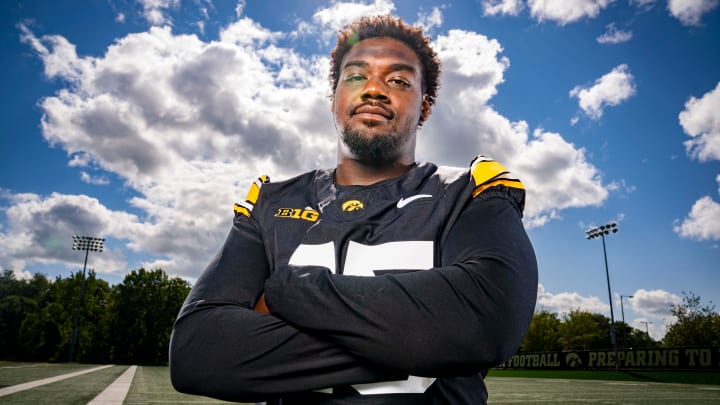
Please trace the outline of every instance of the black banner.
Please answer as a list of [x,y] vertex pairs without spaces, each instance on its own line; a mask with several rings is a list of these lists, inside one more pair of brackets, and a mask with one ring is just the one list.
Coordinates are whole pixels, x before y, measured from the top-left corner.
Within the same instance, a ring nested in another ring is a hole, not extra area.
[[[720,347],[690,347],[686,348],[618,349],[617,354],[617,366],[623,369],[694,370],[720,371]],[[539,353],[518,353],[496,368],[519,369],[616,369],[615,353],[611,350],[593,350],[586,351],[547,352]]]

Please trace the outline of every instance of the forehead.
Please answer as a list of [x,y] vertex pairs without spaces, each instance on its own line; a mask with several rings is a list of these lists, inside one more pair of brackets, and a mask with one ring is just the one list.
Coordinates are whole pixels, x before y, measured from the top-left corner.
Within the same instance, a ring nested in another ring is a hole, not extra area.
[[416,67],[419,72],[420,60],[414,51],[402,41],[389,37],[375,37],[362,40],[352,47],[344,57],[341,66],[343,69],[350,63],[354,64],[358,62],[369,64],[376,64],[380,63],[393,64],[400,63]]

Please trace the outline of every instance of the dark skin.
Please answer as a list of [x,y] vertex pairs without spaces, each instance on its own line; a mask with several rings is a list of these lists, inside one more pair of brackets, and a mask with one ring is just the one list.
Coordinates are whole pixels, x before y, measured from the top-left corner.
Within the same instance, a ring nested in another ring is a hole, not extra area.
[[[405,174],[415,162],[416,135],[419,124],[427,120],[430,114],[430,106],[422,90],[422,66],[415,52],[401,41],[387,37],[377,37],[360,41],[344,56],[340,71],[340,79],[335,90],[332,111],[339,131],[338,144],[338,161],[334,180],[339,185],[369,185]],[[397,138],[396,148],[391,154],[392,158],[386,161],[373,160],[355,153],[346,143],[347,130],[352,130],[361,138],[370,139],[374,137],[392,136]],[[256,311],[270,314],[262,293],[255,306]]]
[[[430,106],[424,95],[422,87],[422,66],[416,53],[401,41],[387,37],[378,37],[360,41],[344,56],[340,71],[340,79],[336,88],[332,108],[336,124],[340,132],[338,140],[338,159],[335,182],[339,185],[368,185],[405,174],[415,162],[416,133],[419,124],[430,116]],[[356,154],[345,143],[346,129],[352,129],[362,137],[393,136],[399,138],[398,147],[390,161],[375,161]]]

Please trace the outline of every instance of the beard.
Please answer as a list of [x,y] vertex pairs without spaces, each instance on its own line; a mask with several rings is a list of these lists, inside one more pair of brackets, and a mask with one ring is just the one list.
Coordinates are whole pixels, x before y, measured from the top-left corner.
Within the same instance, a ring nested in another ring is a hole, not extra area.
[[365,134],[363,130],[353,128],[346,124],[343,127],[341,140],[356,159],[363,162],[378,166],[388,165],[396,162],[397,159],[401,157],[408,141],[412,138],[413,124],[412,119],[406,119],[400,126],[393,131],[387,133]]

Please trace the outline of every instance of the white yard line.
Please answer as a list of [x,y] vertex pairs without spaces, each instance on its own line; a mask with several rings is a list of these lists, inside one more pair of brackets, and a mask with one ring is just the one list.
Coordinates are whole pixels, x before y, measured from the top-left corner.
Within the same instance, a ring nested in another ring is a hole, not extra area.
[[39,386],[52,383],[77,376],[85,374],[107,368],[112,367],[112,365],[106,365],[97,367],[52,377],[15,385],[0,389],[0,397]]
[[101,393],[88,403],[88,405],[121,405],[126,397],[132,382],[137,366],[131,366]]

